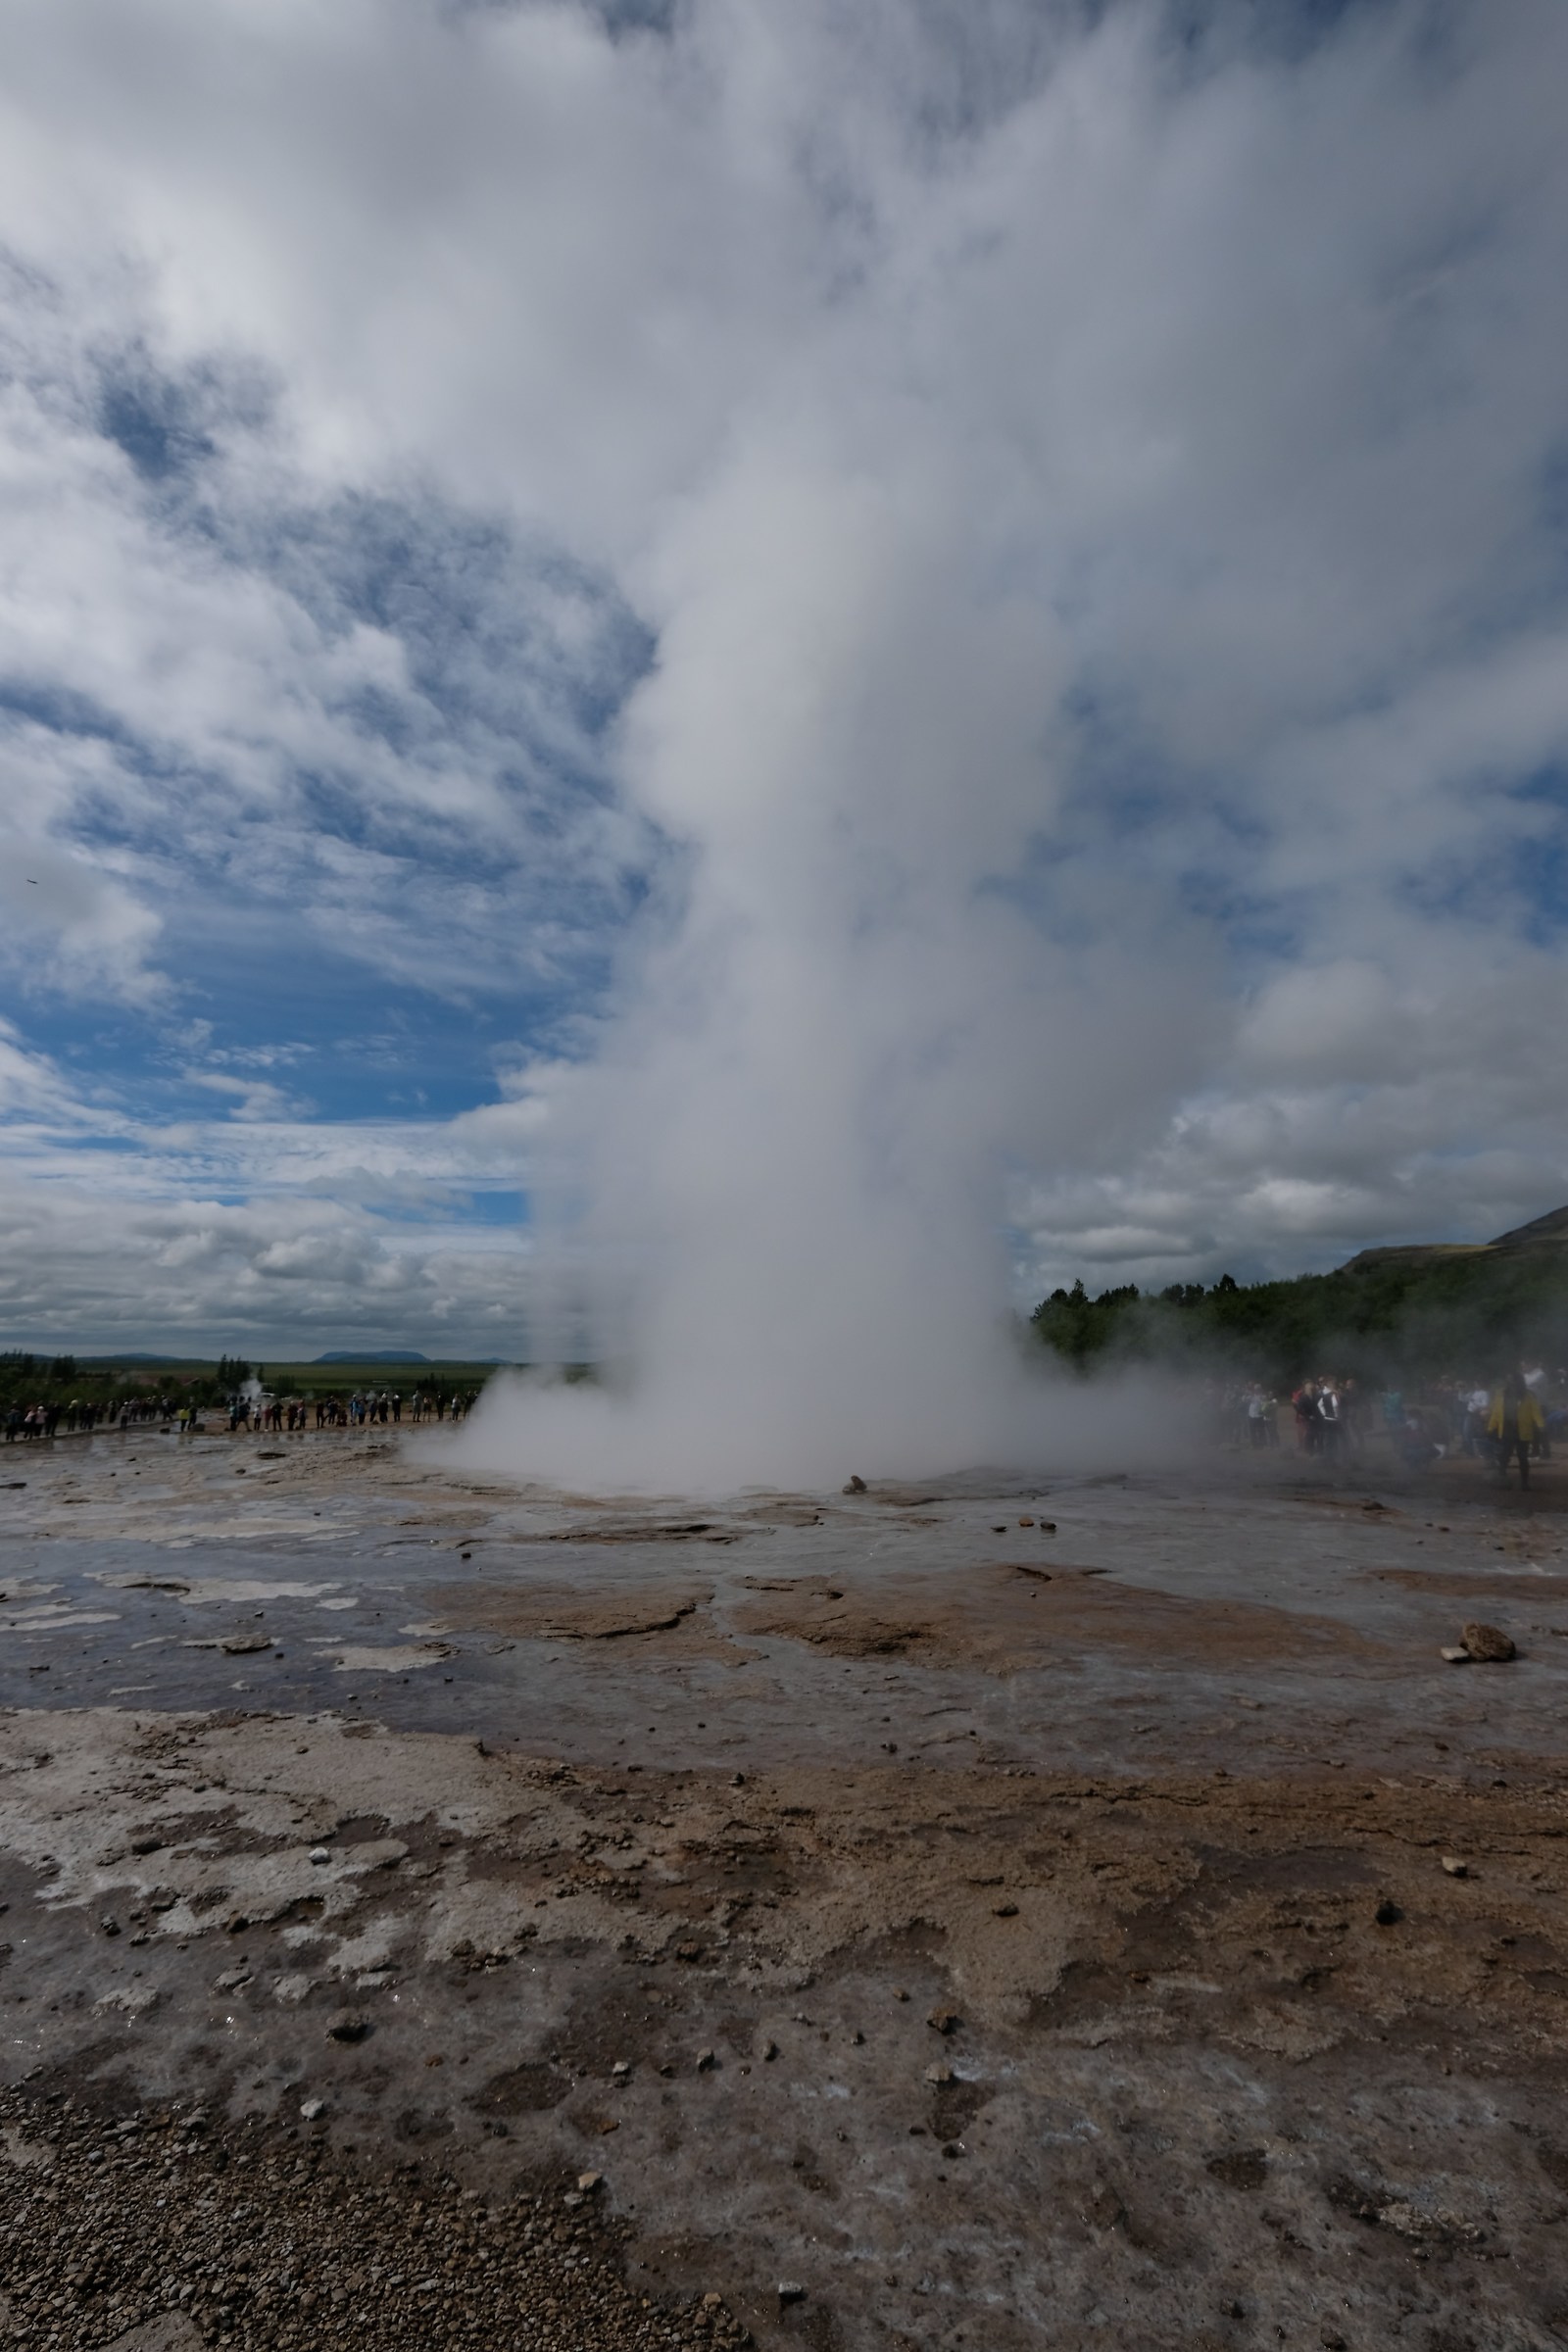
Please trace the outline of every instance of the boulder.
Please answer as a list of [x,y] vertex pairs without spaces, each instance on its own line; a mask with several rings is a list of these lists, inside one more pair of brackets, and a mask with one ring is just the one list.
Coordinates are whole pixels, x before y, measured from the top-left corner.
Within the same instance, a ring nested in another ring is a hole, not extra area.
[[1504,1662],[1515,1658],[1516,1652],[1514,1642],[1497,1627],[1475,1621],[1464,1626],[1461,1635],[1463,1644],[1471,1659],[1480,1662]]

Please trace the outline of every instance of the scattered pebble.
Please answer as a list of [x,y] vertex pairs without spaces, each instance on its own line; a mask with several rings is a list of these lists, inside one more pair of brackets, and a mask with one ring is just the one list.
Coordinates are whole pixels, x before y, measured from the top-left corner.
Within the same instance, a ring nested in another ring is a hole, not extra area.
[[[492,2208],[445,2179],[389,2177],[336,2160],[324,2132],[293,2138],[252,2117],[238,2124],[158,2104],[132,2114],[71,2112],[15,2087],[0,2092],[0,2125],[12,2139],[53,2147],[51,2166],[7,2169],[5,2340],[64,2352],[196,2352],[221,2344],[239,2352],[485,2352],[523,2344],[590,2352],[738,2352],[747,2334],[713,2293],[673,2310],[647,2302],[618,2276],[616,2248],[592,2214],[599,2173],[576,2175],[576,2190],[518,2194]],[[451,2292],[452,2248],[471,2248],[486,2258],[463,2262],[461,2294]],[[326,2104],[313,2096],[297,2108],[303,2123],[319,2124]],[[802,2301],[806,2289],[785,2282],[780,2301]]]

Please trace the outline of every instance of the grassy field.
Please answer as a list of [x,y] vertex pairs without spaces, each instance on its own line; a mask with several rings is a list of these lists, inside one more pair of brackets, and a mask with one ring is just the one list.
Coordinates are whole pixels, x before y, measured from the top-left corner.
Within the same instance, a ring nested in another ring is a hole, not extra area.
[[[456,1359],[414,1364],[367,1361],[324,1364],[313,1362],[260,1362],[252,1367],[270,1390],[280,1391],[289,1386],[298,1394],[352,1393],[356,1388],[410,1395],[416,1390],[449,1394],[455,1389],[469,1392],[482,1387],[501,1366]],[[216,1368],[210,1365],[202,1368],[211,1374]]]

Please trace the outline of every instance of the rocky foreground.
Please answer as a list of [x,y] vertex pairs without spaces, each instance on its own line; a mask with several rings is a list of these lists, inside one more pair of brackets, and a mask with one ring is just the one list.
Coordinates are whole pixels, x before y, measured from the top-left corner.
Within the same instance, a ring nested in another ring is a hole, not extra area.
[[[1230,1488],[1057,1481],[630,1507],[481,1491],[399,1453],[147,1446],[27,1455],[4,1532],[10,1712],[0,1719],[0,1999],[6,2011],[4,2327],[37,2346],[486,2345],[496,2352],[803,2340],[826,2352],[1102,2346],[1551,2347],[1568,2341],[1568,2019],[1567,1779],[1559,1757],[1568,1606],[1554,1490],[1522,1506],[1462,1486],[1308,1482],[1288,1465]],[[1505,1634],[1511,1658],[1464,1645],[1478,1623]]]

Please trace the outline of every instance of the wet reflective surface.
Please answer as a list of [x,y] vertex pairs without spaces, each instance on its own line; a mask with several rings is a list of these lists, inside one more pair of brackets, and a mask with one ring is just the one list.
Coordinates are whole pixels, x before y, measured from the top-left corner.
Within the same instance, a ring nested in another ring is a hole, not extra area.
[[[859,1494],[614,1499],[516,1492],[381,1440],[174,1440],[142,1432],[0,1455],[0,1864],[11,1952],[0,1978],[13,2073],[89,2097],[189,2098],[363,2162],[435,2167],[489,2198],[601,2168],[637,2290],[671,2303],[720,2290],[761,2339],[870,2347],[1326,2340],[1544,2345],[1559,2339],[1552,2231],[1565,2209],[1568,1945],[1560,1858],[1568,1580],[1556,1464],[1530,1498],[1493,1493],[1466,1465],[1418,1483],[1371,1460],[1324,1474],[1284,1459],[1195,1464],[1188,1476],[1080,1479],[979,1472]],[[1474,1618],[1504,1628],[1520,1653],[1504,1666],[1449,1666],[1439,1655]],[[364,2035],[331,2038],[346,2003]]]

